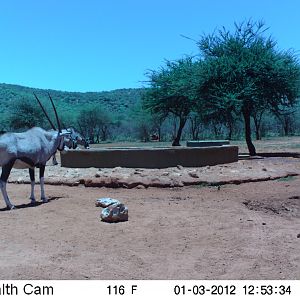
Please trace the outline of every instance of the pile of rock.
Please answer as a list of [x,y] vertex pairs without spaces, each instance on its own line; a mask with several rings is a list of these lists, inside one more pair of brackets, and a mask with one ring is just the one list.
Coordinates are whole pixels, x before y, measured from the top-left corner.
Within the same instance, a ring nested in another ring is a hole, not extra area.
[[102,207],[103,209],[100,216],[102,221],[111,223],[128,221],[128,208],[118,200],[110,198],[98,198],[95,203],[96,207]]

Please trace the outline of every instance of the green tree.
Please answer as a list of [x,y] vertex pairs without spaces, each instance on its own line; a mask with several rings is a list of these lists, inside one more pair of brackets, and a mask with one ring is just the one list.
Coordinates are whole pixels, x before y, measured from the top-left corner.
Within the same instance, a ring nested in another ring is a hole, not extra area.
[[13,103],[13,106],[11,106],[11,116],[7,118],[10,125],[10,126],[13,130],[28,129],[37,126],[43,126],[45,117],[44,114],[38,105],[36,105],[36,102],[32,102],[27,100],[28,99],[22,99]]
[[195,83],[196,83],[195,63],[192,57],[187,57],[174,61],[167,61],[165,66],[158,71],[150,71],[148,74],[150,85],[150,87],[145,94],[143,100],[144,107],[154,113],[163,116],[170,114],[174,115],[179,121],[177,132],[172,144],[174,146],[179,146],[183,129],[196,101]]
[[103,110],[94,105],[90,106],[81,110],[77,119],[77,124],[80,131],[84,136],[89,138],[90,143],[97,143],[107,140],[109,129],[112,124],[112,118],[109,112]]
[[279,111],[278,110],[273,111],[273,113],[282,126],[284,136],[292,135],[295,130],[294,126],[295,120],[295,110],[283,110],[283,109]]
[[193,140],[197,140],[199,139],[199,135],[200,131],[203,121],[198,113],[193,112],[189,117],[190,127],[190,131],[192,139]]
[[204,60],[202,67],[203,81],[199,88],[199,92],[205,104],[216,111],[231,111],[235,114],[243,116],[245,129],[245,137],[250,155],[256,155],[256,150],[252,142],[251,133],[251,116],[263,109],[279,111],[282,107],[290,107],[295,105],[298,93],[299,79],[299,65],[296,57],[292,51],[281,51],[277,50],[275,41],[270,37],[265,37],[265,32],[267,29],[263,22],[256,22],[250,21],[235,25],[235,31],[232,33],[224,28],[210,35],[203,35],[198,44]]

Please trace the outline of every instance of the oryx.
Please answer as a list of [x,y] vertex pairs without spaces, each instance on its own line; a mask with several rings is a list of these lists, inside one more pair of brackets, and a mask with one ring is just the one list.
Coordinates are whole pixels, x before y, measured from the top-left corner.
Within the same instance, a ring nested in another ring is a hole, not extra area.
[[[78,145],[82,145],[85,149],[89,149],[89,143],[87,139],[82,137],[79,133],[75,131],[73,127],[69,128],[68,127],[67,131],[70,132],[70,138],[66,138],[65,141],[65,148],[73,149],[77,149],[78,147]],[[52,163],[53,165],[57,165],[58,163],[56,157],[56,153],[54,153],[54,155],[52,157]]]
[[0,180],[0,187],[5,202],[8,208],[13,209],[14,207],[11,203],[7,194],[6,188],[6,184],[12,168],[29,168],[29,171],[31,183],[31,193],[30,198],[32,203],[35,203],[34,189],[35,179],[34,168],[37,167],[40,169],[40,176],[41,198],[42,202],[47,202],[44,190],[44,174],[46,163],[57,150],[62,151],[64,148],[64,139],[70,137],[70,132],[63,130],[62,131],[57,112],[50,94],[48,94],[55,114],[58,127],[58,129],[55,128],[44,108],[37,96],[34,94],[35,97],[42,109],[50,124],[53,129],[47,131],[38,127],[33,128],[21,133],[6,133],[0,136],[0,165],[2,168],[2,172]]
[[66,129],[71,132],[71,138],[73,142],[74,140],[74,145],[71,147],[74,149],[78,148],[77,147],[77,145],[81,145],[84,146],[85,149],[89,149],[89,144],[88,139],[84,138],[82,135],[75,131],[73,127]]

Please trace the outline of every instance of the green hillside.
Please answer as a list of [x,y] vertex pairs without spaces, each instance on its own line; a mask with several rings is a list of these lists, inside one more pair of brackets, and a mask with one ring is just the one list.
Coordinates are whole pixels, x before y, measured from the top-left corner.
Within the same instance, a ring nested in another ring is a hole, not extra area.
[[[50,128],[46,118],[40,122],[31,117],[31,110],[22,114],[16,111],[16,107],[24,100],[32,103],[34,108],[41,112],[33,94],[35,92],[41,100],[51,118],[55,122],[55,117],[47,93],[50,93],[57,107],[60,119],[65,127],[72,126],[88,135],[89,139],[96,143],[106,141],[147,141],[152,133],[160,132],[161,141],[172,141],[178,127],[178,120],[171,115],[162,121],[153,116],[148,115],[141,106],[141,98],[146,89],[123,89],[101,92],[89,92],[85,93],[38,89],[15,85],[0,83],[0,132],[22,130],[34,126],[40,126],[46,128]],[[263,115],[260,131],[261,137],[266,137],[282,135],[300,135],[300,130],[300,100],[292,113],[277,117],[268,112]],[[199,129],[197,139],[223,139],[228,137],[228,129],[225,124],[219,122],[218,118],[205,123],[198,123]],[[233,139],[243,139],[243,124],[238,117],[234,124]],[[192,124],[190,118],[184,128],[183,139],[193,139]],[[27,120],[33,120],[30,126],[18,127],[17,123],[23,120],[22,116],[27,116]],[[101,112],[100,117],[92,114],[97,110]],[[255,127],[252,121],[252,132],[255,137]],[[84,110],[86,111],[80,114]]]
[[[144,89],[120,89],[111,91],[97,92],[88,92],[84,93],[78,92],[68,92],[53,90],[48,90],[38,89],[15,85],[0,83],[0,118],[1,124],[0,129],[5,129],[5,121],[9,116],[14,103],[22,99],[36,103],[33,93],[34,91],[42,101],[46,107],[49,103],[47,92],[50,93],[58,109],[60,116],[72,116],[76,117],[80,111],[93,105],[97,105],[100,108],[111,113],[120,118],[128,116],[129,112],[133,109],[136,104],[140,103],[142,93]],[[48,110],[52,111],[50,106]]]

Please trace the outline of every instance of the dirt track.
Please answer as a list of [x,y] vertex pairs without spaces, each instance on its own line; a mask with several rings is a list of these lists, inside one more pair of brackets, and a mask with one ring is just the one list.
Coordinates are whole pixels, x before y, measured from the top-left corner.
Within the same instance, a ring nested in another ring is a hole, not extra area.
[[[12,211],[4,210],[4,201],[0,202],[0,224],[1,228],[0,259],[0,279],[201,279],[300,279],[300,236],[300,180],[299,176],[284,179],[236,185],[229,184],[218,187],[206,187],[199,185],[186,187],[164,188],[118,189],[57,186],[46,186],[46,190],[51,202],[33,207],[27,206],[30,188],[29,184],[8,184],[8,192],[13,203],[19,205],[19,209]],[[99,221],[100,209],[94,206],[95,199],[106,196],[117,198],[129,207],[129,222],[109,224]]]

